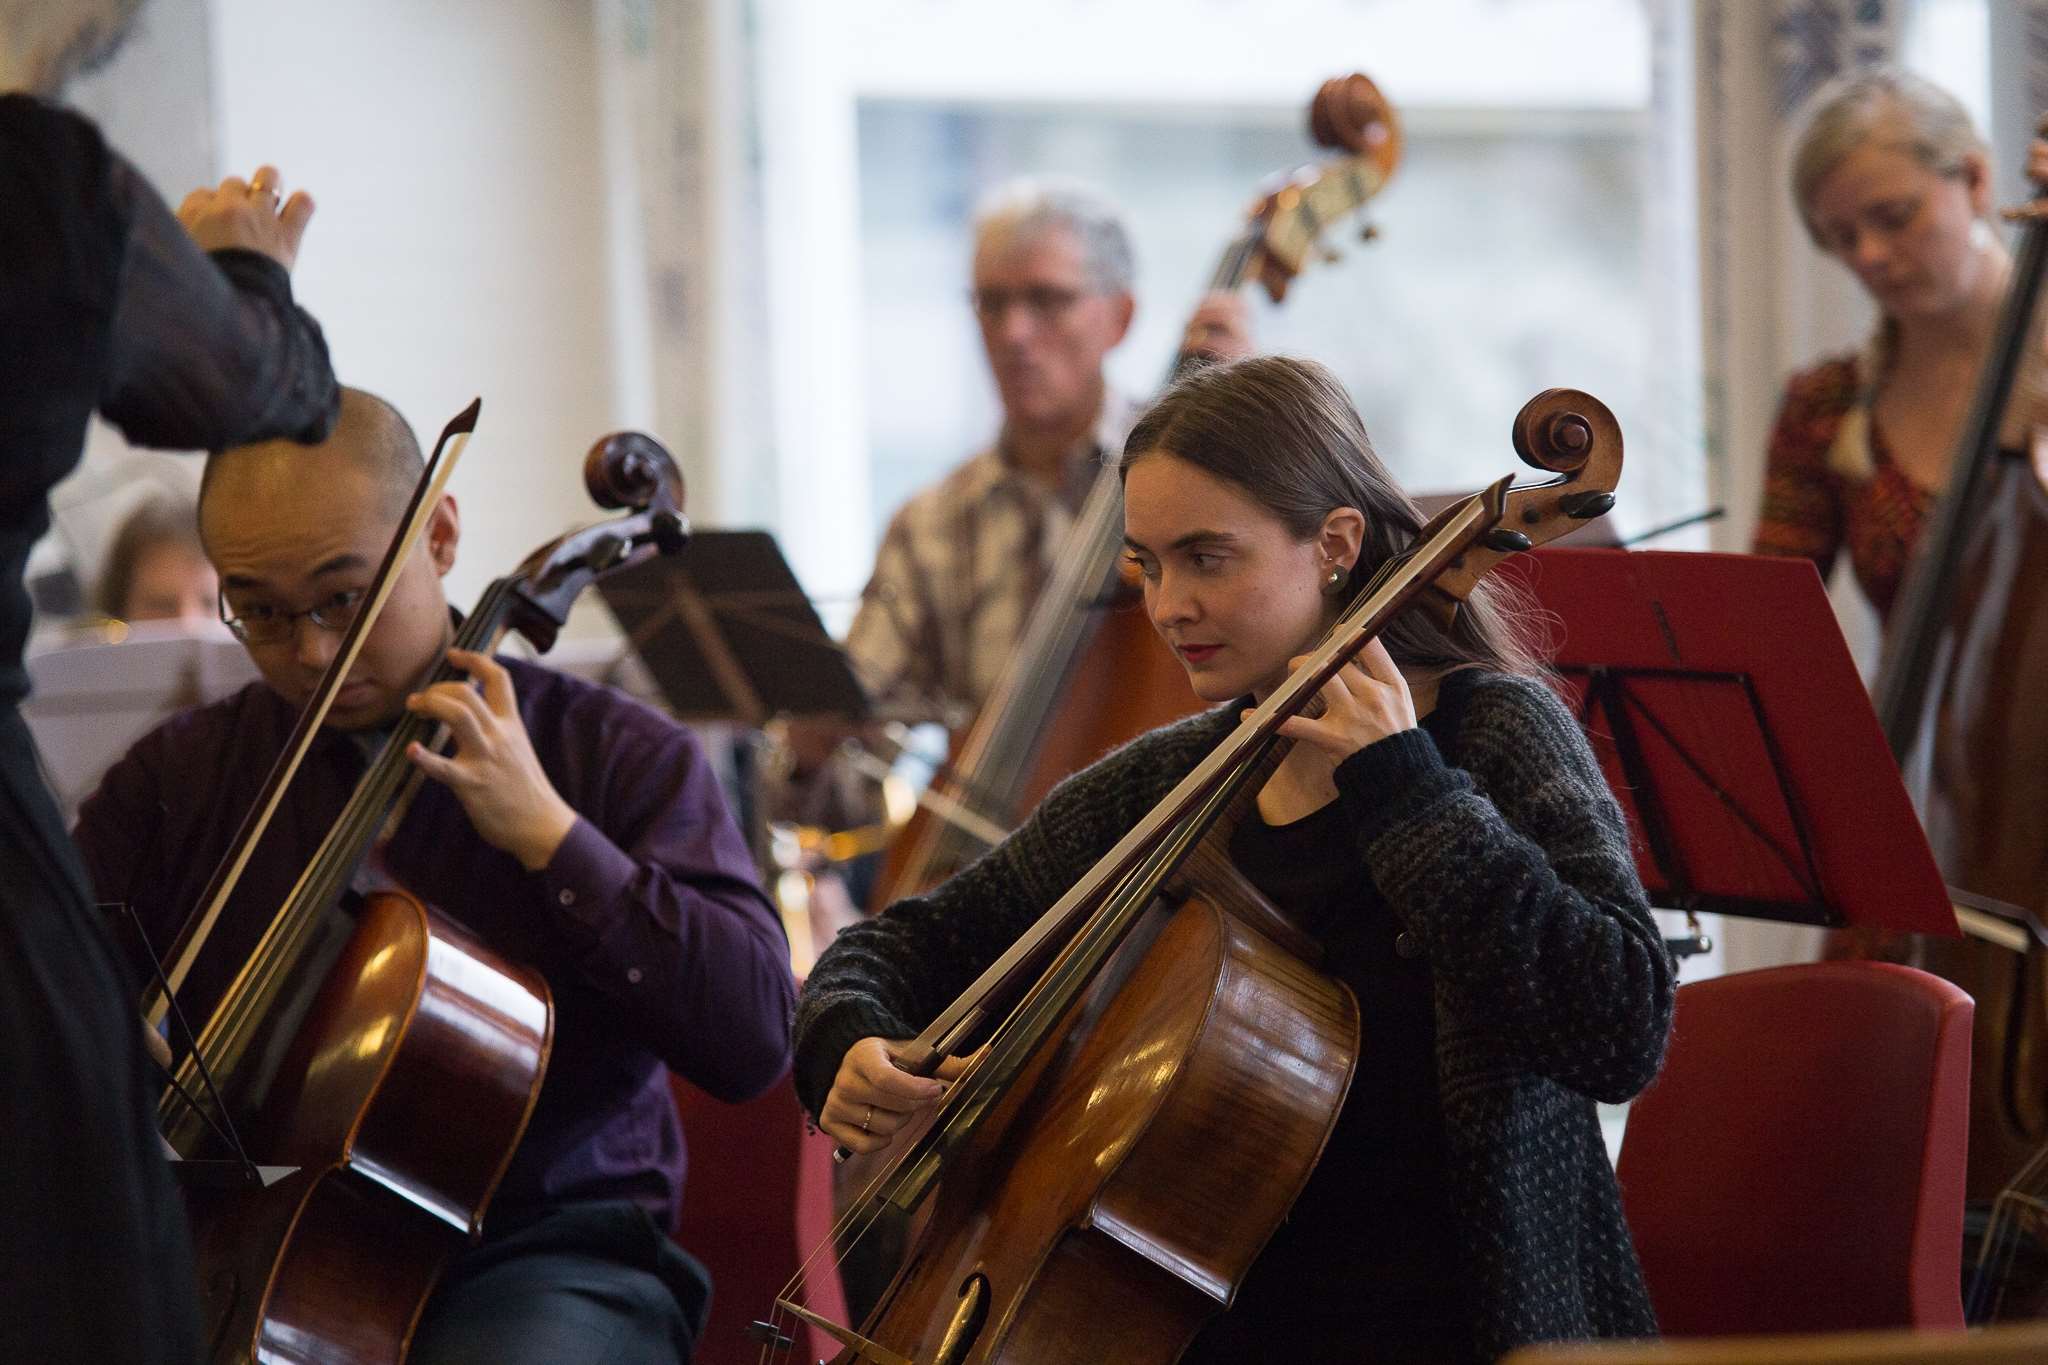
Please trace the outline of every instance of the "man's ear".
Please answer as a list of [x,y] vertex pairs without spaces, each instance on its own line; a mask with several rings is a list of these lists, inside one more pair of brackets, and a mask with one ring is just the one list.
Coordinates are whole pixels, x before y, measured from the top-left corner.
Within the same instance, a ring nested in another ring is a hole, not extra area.
[[1114,336],[1110,344],[1111,349],[1121,343],[1127,335],[1135,315],[1135,298],[1129,291],[1122,291],[1113,296],[1110,301],[1114,326]]
[[460,537],[459,509],[453,495],[443,494],[430,519],[425,535],[427,551],[435,567],[436,575],[444,577],[454,566]]

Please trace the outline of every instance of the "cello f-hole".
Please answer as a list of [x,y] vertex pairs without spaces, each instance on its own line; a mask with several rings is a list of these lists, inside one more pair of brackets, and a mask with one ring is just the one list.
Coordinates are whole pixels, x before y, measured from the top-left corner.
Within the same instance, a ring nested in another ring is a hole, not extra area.
[[990,1286],[984,1274],[977,1272],[968,1277],[960,1287],[958,1304],[934,1358],[933,1365],[959,1365],[972,1349],[987,1322],[990,1294]]

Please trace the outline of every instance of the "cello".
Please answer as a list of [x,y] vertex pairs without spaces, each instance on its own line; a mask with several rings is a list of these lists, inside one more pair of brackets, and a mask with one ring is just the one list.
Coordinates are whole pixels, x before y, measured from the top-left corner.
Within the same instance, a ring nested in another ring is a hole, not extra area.
[[1552,390],[1527,405],[1515,428],[1523,458],[1565,477],[1518,491],[1507,478],[1431,520],[1406,553],[1381,564],[1316,649],[896,1058],[905,1071],[930,1076],[944,1058],[972,1056],[915,1138],[896,1137],[894,1159],[842,1233],[930,1201],[931,1219],[902,1271],[859,1331],[831,1323],[785,1296],[776,1311],[822,1327],[847,1346],[836,1361],[927,1365],[1056,1359],[1170,1361],[1230,1299],[1315,1166],[1343,1101],[1358,1050],[1358,1011],[1349,988],[1318,970],[1313,937],[1253,891],[1227,858],[1227,836],[1285,753],[1277,729],[1404,609],[1451,612],[1500,558],[1563,534],[1608,507],[1621,459],[1619,429],[1606,409],[1584,394]]
[[[2048,221],[2038,203],[2015,214],[2025,220],[2011,280],[1943,495],[1902,589],[1874,691],[1877,712],[1969,937],[1918,941],[1911,961],[1964,987],[1976,1000],[1970,1093],[1968,1197],[1995,1206],[1982,1234],[1965,1299],[1972,1323],[1997,1318],[2019,1259],[2025,1225],[2048,1209],[2048,850],[2048,705],[2048,491],[2025,453],[2001,449],[1998,437],[2029,345],[2039,345],[2036,319],[2048,252]],[[2048,1277],[2037,1249],[2032,1274],[2024,1316],[2048,1311]]]
[[[1121,486],[1112,461],[1099,473],[1000,680],[916,812],[889,849],[870,899],[871,912],[938,883],[987,847],[999,833],[1015,825],[1062,778],[1137,735],[1199,709],[1177,661],[1159,644],[1117,569],[1122,525]],[[1394,111],[1368,77],[1356,73],[1324,82],[1310,106],[1308,124],[1314,142],[1343,155],[1293,171],[1257,197],[1211,276],[1209,291],[1234,291],[1255,283],[1279,304],[1294,279],[1319,257],[1326,234],[1349,220],[1382,190],[1398,166],[1403,143]],[[1168,382],[1202,358],[1184,348],[1168,371]]]
[[[477,410],[475,404],[445,430],[365,602],[194,916],[181,933],[145,1015],[164,1018],[205,953],[241,966],[208,1007],[159,1109],[160,1126],[205,1186],[188,1173],[205,1338],[210,1360],[400,1362],[444,1261],[474,1237],[537,1101],[553,1033],[549,989],[535,970],[497,954],[456,921],[401,890],[366,895],[339,947],[325,929],[363,859],[402,821],[422,777],[406,755],[411,744],[443,748],[447,735],[415,713],[398,721],[246,961],[216,926],[242,868],[373,625],[405,553],[427,521]],[[597,443],[584,465],[592,499],[628,514],[550,542],[488,588],[455,635],[454,647],[488,651],[512,629],[546,650],[580,590],[601,575],[683,544],[680,480],[666,452],[646,436],[620,432]],[[428,684],[460,677],[444,660]]]

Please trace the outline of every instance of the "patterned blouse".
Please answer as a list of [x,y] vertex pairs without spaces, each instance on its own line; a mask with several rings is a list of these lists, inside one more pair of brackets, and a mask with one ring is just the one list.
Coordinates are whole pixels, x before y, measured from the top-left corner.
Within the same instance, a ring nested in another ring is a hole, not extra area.
[[1853,407],[1861,384],[1854,355],[1830,360],[1789,379],[1769,445],[1764,494],[1753,545],[1754,553],[1812,558],[1825,579],[1845,542],[1856,580],[1881,617],[1887,619],[1910,558],[1938,495],[1914,482],[1893,460],[1881,432],[1873,421],[1870,431],[1872,470],[1866,477],[1856,477],[1831,465],[1828,454],[1843,420]]

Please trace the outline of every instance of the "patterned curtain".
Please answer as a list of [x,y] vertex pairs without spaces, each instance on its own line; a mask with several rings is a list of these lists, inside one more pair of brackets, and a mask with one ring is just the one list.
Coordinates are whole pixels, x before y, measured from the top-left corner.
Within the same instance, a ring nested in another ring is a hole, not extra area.
[[1989,27],[1991,94],[1990,134],[1994,152],[1994,180],[2000,204],[2015,204],[2031,195],[2023,174],[2026,145],[2034,135],[2037,121],[2048,109],[2048,0],[1990,0]]
[[1790,371],[1857,344],[1873,321],[1870,307],[1847,273],[1815,252],[1789,200],[1790,140],[1806,100],[1831,79],[1859,68],[1896,60],[1903,0],[1700,0],[1694,7],[1694,57],[1707,439],[1716,494],[1731,512],[1719,536],[1723,548],[1746,549],[1760,491],[1764,445],[1783,381]]
[[613,324],[624,408],[664,439],[685,469],[691,515],[708,524],[753,524],[772,519],[775,488],[769,462],[755,457],[765,440],[767,396],[762,272],[750,225],[761,216],[751,6],[743,0],[599,0],[606,176],[625,209],[612,234],[614,280],[620,301]]
[[[1766,442],[1784,380],[1793,371],[1858,344],[1875,320],[1870,306],[1847,272],[1815,251],[1792,205],[1789,191],[1791,140],[1803,105],[1829,80],[1859,68],[1897,60],[1904,0],[1697,0],[1691,7],[1691,112],[1695,120],[1704,423],[1713,500],[1729,509],[1715,534],[1716,549],[1746,551],[1760,495]],[[1818,940],[1814,931],[1732,919],[1719,927],[1726,970],[1735,971],[1812,957]],[[1866,652],[1874,635],[1867,610],[1849,594],[1837,595],[1851,643]]]

